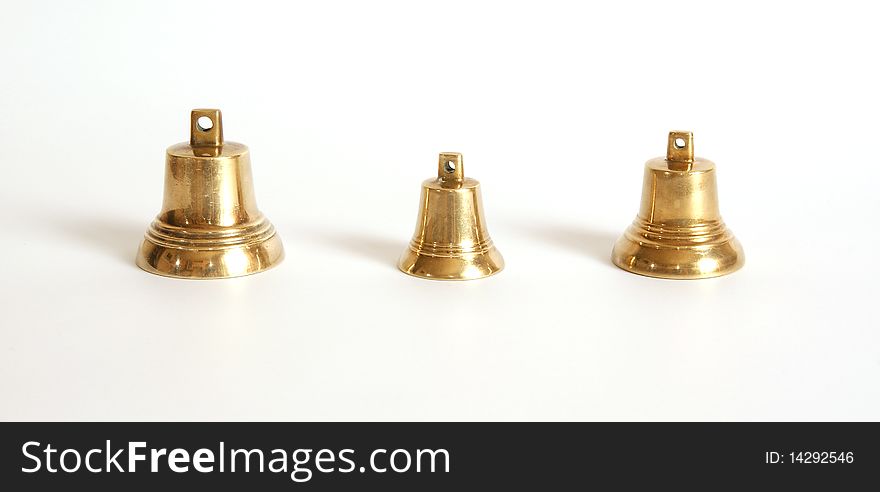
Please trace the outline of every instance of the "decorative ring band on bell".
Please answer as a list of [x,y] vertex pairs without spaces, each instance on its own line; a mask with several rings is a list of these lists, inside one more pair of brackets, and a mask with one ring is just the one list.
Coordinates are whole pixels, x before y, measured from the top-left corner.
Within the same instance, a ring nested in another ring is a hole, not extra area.
[[649,160],[645,166],[641,205],[638,216],[613,247],[612,260],[615,265],[630,272],[647,276],[674,279],[694,279],[714,277],[734,272],[743,266],[745,259],[742,247],[722,220],[719,210],[716,179],[715,164],[707,159],[694,157],[693,136],[692,132],[669,132],[666,156]]
[[244,144],[224,142],[221,112],[215,109],[192,110],[190,124],[191,138],[189,143],[179,143],[168,148],[166,155],[164,200],[162,210],[150,226],[137,253],[137,265],[147,272],[170,277],[198,279],[228,278],[261,272],[279,263],[284,255],[282,243],[272,224],[257,208],[252,180],[249,150]]
[[437,177],[423,181],[416,229],[411,242],[400,258],[398,265],[403,272],[421,278],[440,280],[467,280],[485,277],[499,272],[504,266],[504,260],[490,238],[483,213],[479,181],[464,176],[463,156],[458,153],[442,153],[439,157]]

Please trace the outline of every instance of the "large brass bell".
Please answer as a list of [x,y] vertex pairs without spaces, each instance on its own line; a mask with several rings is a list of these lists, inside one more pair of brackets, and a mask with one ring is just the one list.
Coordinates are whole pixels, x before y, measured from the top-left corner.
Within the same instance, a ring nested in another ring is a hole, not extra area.
[[210,109],[192,110],[190,142],[179,143],[167,149],[163,208],[146,233],[137,255],[137,265],[148,272],[171,277],[201,279],[224,278],[253,274],[267,269],[279,263],[284,256],[282,243],[273,226],[257,207],[253,188],[249,150],[244,144],[224,141],[220,110]]
[[721,219],[718,205],[715,164],[707,159],[694,157],[693,136],[691,132],[669,132],[666,157],[653,158],[646,162],[640,211],[632,224],[614,246],[612,256],[614,264],[627,271],[648,276],[675,279],[707,278],[728,274],[740,268],[745,263],[742,247]]
[[492,242],[486,227],[481,199],[479,182],[464,175],[463,159],[460,153],[443,153],[439,155],[438,176],[423,182],[416,230],[409,246],[400,258],[398,266],[405,273],[422,278],[445,280],[467,280],[485,277],[500,271],[504,265],[503,258]]

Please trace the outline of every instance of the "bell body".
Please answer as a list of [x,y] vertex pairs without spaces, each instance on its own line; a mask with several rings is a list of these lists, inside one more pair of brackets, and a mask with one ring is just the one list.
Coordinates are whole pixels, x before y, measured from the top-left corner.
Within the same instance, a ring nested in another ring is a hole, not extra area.
[[[218,146],[181,143],[168,148],[166,156],[164,200],[162,210],[150,226],[137,254],[137,265],[148,272],[171,277],[201,279],[224,278],[252,274],[268,269],[283,259],[283,246],[273,226],[257,208],[253,186],[248,148],[244,145],[232,142],[223,142]],[[222,132],[218,110],[212,129]],[[203,112],[193,111],[193,122]]]
[[[666,158],[656,158],[648,161],[645,166],[641,203],[638,215],[613,248],[612,259],[615,265],[630,272],[653,277],[676,279],[693,279],[713,277],[728,274],[742,267],[745,259],[742,247],[722,220],[719,210],[717,190],[715,164],[709,160],[693,157],[692,134],[685,132],[671,132],[670,137],[670,149]],[[676,149],[676,139],[682,147]]]
[[461,155],[448,153],[440,155],[440,167],[437,178],[423,181],[416,230],[409,245],[400,258],[398,266],[405,273],[422,278],[444,280],[467,280],[485,277],[500,271],[504,265],[504,260],[490,238],[485,222],[479,182],[463,176],[463,167]]

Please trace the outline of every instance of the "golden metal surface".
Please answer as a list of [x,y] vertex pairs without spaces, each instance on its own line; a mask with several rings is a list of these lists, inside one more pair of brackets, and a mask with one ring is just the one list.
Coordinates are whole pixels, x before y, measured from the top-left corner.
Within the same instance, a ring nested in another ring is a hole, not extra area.
[[465,177],[462,154],[457,153],[443,153],[439,156],[437,177],[423,182],[416,230],[409,246],[400,258],[398,266],[405,273],[422,278],[442,280],[467,280],[485,277],[498,272],[504,267],[504,261],[500,253],[495,247],[486,228],[478,181]]
[[715,164],[707,159],[694,157],[692,132],[669,132],[667,156],[649,160],[645,167],[641,206],[636,219],[614,246],[612,256],[614,264],[627,271],[648,276],[673,279],[693,279],[715,277],[733,272],[744,265],[744,255],[742,247],[721,219],[718,204]]
[[212,109],[192,110],[190,143],[180,143],[167,148],[164,199],[161,212],[150,226],[137,254],[137,265],[148,272],[170,277],[200,279],[226,278],[257,273],[278,264],[284,256],[282,243],[273,226],[257,207],[253,188],[249,150],[244,144],[223,141],[221,111]]

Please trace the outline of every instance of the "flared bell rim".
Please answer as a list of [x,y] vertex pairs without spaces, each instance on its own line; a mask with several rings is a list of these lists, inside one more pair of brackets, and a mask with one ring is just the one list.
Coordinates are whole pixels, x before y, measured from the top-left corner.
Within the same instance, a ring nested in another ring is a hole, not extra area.
[[503,270],[505,265],[503,257],[499,251],[493,246],[484,252],[468,253],[455,256],[440,256],[425,254],[410,247],[405,250],[399,259],[397,266],[405,274],[422,279],[448,281],[463,281],[480,279],[492,276]]
[[688,280],[713,278],[731,274],[742,268],[745,262],[744,250],[738,240],[728,230],[724,239],[707,244],[695,245],[667,245],[637,239],[635,231],[627,231],[615,244],[612,250],[611,259],[614,265],[628,272],[647,277],[676,280]]
[[136,265],[146,272],[165,277],[179,279],[206,280],[241,277],[263,272],[273,268],[282,262],[285,255],[283,245],[280,238],[276,233],[261,241],[220,248],[177,247],[157,243],[149,237],[145,237],[138,249],[136,260]]

